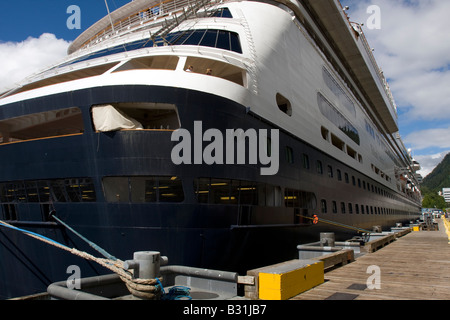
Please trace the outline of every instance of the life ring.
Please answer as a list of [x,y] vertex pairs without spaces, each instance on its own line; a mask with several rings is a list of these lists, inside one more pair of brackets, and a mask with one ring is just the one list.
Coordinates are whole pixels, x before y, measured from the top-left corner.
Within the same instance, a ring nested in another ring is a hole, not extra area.
[[313,215],[313,224],[317,224],[319,221],[319,219],[317,215]]

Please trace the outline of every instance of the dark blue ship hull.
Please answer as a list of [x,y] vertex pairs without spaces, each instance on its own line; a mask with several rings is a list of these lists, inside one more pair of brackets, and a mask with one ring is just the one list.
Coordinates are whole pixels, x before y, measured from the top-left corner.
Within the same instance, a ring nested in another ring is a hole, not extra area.
[[[6,119],[28,114],[73,107],[81,108],[84,127],[83,134],[0,145],[0,183],[42,183],[51,188],[65,181],[67,188],[75,189],[70,184],[86,188],[81,198],[67,198],[63,201],[54,196],[44,201],[33,199],[29,191],[26,198],[2,198],[0,218],[8,223],[43,235],[68,246],[93,253],[92,248],[49,217],[50,211],[84,236],[120,259],[130,259],[135,251],[154,250],[168,256],[170,264],[175,264],[240,272],[297,257],[296,245],[317,240],[320,231],[334,231],[341,240],[354,236],[354,231],[322,224],[313,225],[304,217],[316,214],[326,219],[369,229],[374,225],[393,226],[397,222],[408,221],[419,214],[419,207],[409,200],[385,196],[390,190],[301,140],[280,129],[280,168],[275,176],[261,176],[260,171],[261,165],[239,165],[173,164],[171,152],[176,143],[171,140],[171,130],[133,130],[100,133],[95,131],[90,111],[93,105],[116,103],[162,103],[176,105],[181,127],[193,132],[194,121],[202,121],[204,130],[215,127],[223,132],[227,129],[278,129],[269,122],[254,115],[245,107],[227,99],[204,93],[176,88],[137,86],[95,87],[2,106],[0,117]],[[45,291],[48,284],[68,278],[67,266],[79,265],[83,277],[110,272],[101,267],[13,230],[0,228],[0,298],[9,298]],[[176,177],[181,181],[182,199],[175,202],[154,201],[150,202],[112,201],[105,196],[105,177],[128,179],[135,177]],[[243,201],[243,194],[231,204],[199,199],[199,179],[227,179],[242,186],[234,190],[242,190],[245,183],[251,182],[260,197],[264,196],[266,201],[263,205],[260,200]],[[379,188],[382,192],[372,192],[317,172],[315,164],[318,160]],[[331,205],[332,200],[375,208],[375,212],[332,212]],[[258,192],[270,189],[279,190],[281,197],[279,204],[266,205],[269,197]],[[288,205],[287,189],[308,198],[299,204]],[[304,168],[301,160],[303,153],[307,155],[312,167]],[[321,206],[322,200],[329,203],[325,213]],[[293,154],[286,155],[286,147],[293,149]],[[381,201],[386,205],[379,212]]]

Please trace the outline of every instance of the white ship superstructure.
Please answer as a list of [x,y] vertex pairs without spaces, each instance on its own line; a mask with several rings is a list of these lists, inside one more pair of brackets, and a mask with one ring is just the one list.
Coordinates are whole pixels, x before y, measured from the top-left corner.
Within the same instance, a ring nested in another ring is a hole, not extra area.
[[[50,210],[118,255],[127,255],[146,241],[179,263],[195,266],[228,268],[253,267],[255,263],[274,262],[287,256],[268,257],[261,254],[261,247],[290,246],[329,228],[321,224],[313,225],[308,218],[315,214],[326,219],[358,228],[393,225],[420,215],[420,193],[414,173],[420,168],[406,149],[399,134],[396,106],[390,90],[359,25],[350,22],[338,0],[270,1],[160,1],[135,0],[94,24],[72,43],[65,61],[27,79],[18,87],[2,95],[0,101],[1,151],[12,154],[9,160],[4,160],[0,185],[3,220],[26,224],[64,238],[45,213]],[[259,164],[174,164],[170,157],[174,144],[170,137],[176,130],[185,129],[193,133],[199,121],[205,129],[279,130],[279,171],[273,176],[260,176]],[[129,247],[116,243],[118,235],[127,238]],[[26,149],[33,151],[29,159],[21,159],[19,155]],[[0,255],[10,255],[7,243]],[[345,238],[350,231],[335,229]],[[22,167],[9,171],[13,164]]]

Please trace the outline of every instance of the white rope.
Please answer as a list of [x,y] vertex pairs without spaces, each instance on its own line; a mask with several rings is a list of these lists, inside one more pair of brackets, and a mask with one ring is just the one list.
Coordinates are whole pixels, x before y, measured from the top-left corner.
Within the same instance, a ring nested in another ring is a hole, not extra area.
[[81,258],[95,262],[102,266],[119,275],[122,281],[124,281],[129,291],[135,296],[145,299],[159,299],[161,295],[160,279],[144,279],[134,278],[133,273],[123,268],[124,262],[118,259],[116,261],[109,259],[96,257],[86,252],[74,248],[70,248],[53,240],[26,230],[18,228],[5,222],[0,220],[0,225],[11,229],[19,231],[33,238],[58,248],[68,252]]

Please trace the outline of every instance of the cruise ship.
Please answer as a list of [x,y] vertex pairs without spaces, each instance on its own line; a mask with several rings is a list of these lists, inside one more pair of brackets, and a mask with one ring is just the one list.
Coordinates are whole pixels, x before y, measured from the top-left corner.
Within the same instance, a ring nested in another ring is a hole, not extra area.
[[[336,238],[346,240],[375,227],[387,228],[420,217],[421,196],[416,174],[420,166],[404,146],[399,133],[397,108],[387,82],[358,23],[352,22],[338,0],[237,1],[231,0],[134,0],[98,21],[72,42],[64,61],[27,78],[17,87],[0,95],[0,220],[9,225],[41,235],[72,248],[92,253],[92,248],[66,227],[71,227],[81,235],[121,260],[131,259],[134,251],[153,250],[169,257],[170,264],[240,272],[298,257],[296,245],[318,240],[319,232],[335,232]],[[3,224],[0,230],[0,299],[44,292],[50,283],[68,279],[68,266],[79,265],[82,277],[108,273],[103,267],[41,242]]]

